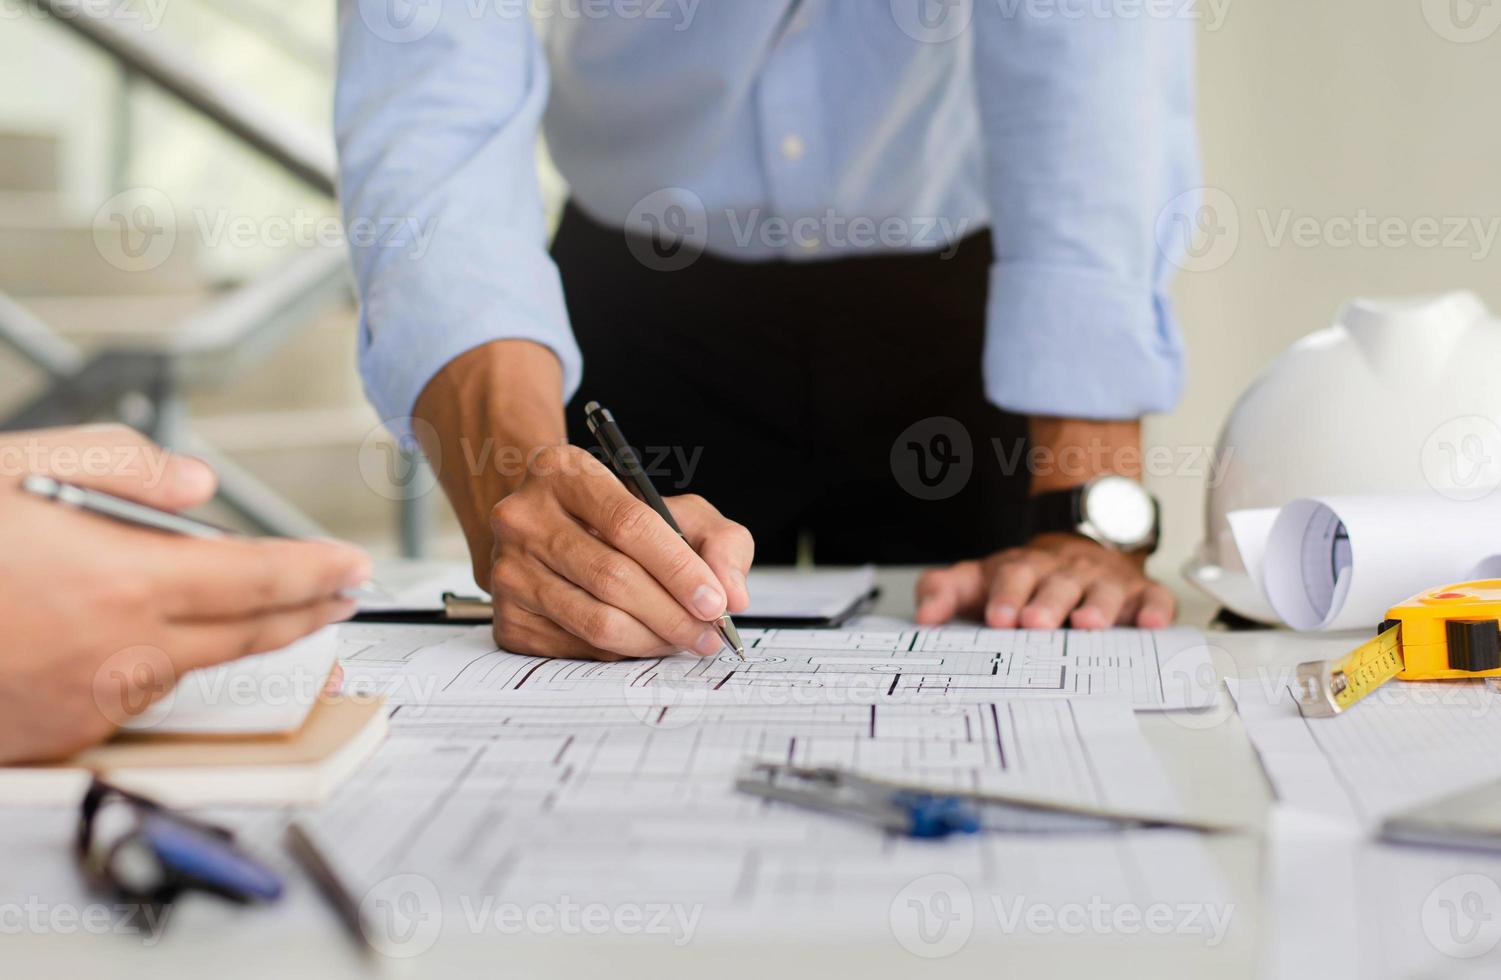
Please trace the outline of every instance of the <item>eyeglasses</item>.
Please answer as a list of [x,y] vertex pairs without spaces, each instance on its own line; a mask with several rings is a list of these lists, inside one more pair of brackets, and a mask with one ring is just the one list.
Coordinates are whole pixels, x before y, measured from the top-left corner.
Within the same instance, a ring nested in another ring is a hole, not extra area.
[[175,812],[153,800],[110,785],[95,776],[82,802],[76,847],[77,858],[94,887],[112,891],[122,899],[158,910],[170,905],[185,892],[193,890],[211,893],[242,903],[275,901],[283,892],[282,878],[238,848],[231,830]]

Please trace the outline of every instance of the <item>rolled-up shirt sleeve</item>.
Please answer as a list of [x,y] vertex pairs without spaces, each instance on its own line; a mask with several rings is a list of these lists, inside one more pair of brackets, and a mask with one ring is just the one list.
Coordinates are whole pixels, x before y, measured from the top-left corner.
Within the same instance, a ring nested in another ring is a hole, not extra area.
[[463,352],[497,339],[527,339],[551,348],[563,365],[565,400],[578,387],[582,361],[570,329],[559,275],[546,250],[546,228],[536,170],[537,133],[549,86],[546,59],[522,5],[439,2],[416,4],[339,0],[339,69],[334,116],[340,163],[340,196],[361,303],[360,367],[369,398],[395,435],[403,436],[416,399],[434,375]]
[[1199,171],[1193,100],[1194,23],[1187,18],[1152,16],[1128,4],[1078,5],[1079,16],[1063,16],[1069,5],[975,3],[976,82],[985,152],[985,179],[995,244],[983,368],[987,394],[996,405],[1024,414],[1124,420],[1173,408],[1182,390],[1184,352],[1166,288],[1179,258],[1157,232],[1196,212]]

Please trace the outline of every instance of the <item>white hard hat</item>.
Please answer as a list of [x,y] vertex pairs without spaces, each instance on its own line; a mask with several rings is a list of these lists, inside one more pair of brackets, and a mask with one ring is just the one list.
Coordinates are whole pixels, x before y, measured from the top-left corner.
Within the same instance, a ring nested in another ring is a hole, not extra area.
[[1220,437],[1207,498],[1205,539],[1183,569],[1187,579],[1239,615],[1264,622],[1278,621],[1258,584],[1249,579],[1225,517],[1235,510],[1281,506],[1303,497],[1371,493],[1436,492],[1467,501],[1487,497],[1501,485],[1501,326],[1472,292],[1456,292],[1432,297],[1352,301],[1343,308],[1333,326],[1304,337],[1276,359],[1237,402]]

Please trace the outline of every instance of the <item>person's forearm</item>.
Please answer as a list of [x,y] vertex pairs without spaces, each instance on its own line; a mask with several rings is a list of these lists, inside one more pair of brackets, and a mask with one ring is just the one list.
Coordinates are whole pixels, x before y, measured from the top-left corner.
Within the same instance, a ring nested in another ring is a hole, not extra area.
[[1142,471],[1141,426],[1139,421],[1100,421],[1083,419],[1034,416],[1029,418],[1029,433],[1032,446],[1030,457],[1033,461],[1032,495],[1072,488],[1100,475],[1113,474],[1139,479]]
[[502,340],[469,351],[452,360],[425,387],[414,408],[415,417],[426,424],[413,426],[458,516],[471,550],[477,581],[487,587],[493,541],[489,517],[494,505],[518,486],[525,477],[529,460],[540,447],[562,445],[567,439],[563,408],[561,365],[550,349],[529,341]]

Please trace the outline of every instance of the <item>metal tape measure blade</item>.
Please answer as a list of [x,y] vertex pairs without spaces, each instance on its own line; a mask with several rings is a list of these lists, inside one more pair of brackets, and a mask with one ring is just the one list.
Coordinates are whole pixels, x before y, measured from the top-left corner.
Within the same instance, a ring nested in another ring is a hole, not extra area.
[[1331,661],[1320,661],[1301,664],[1297,669],[1297,696],[1306,716],[1327,717],[1343,712],[1401,672],[1405,665],[1400,643],[1400,626],[1393,626],[1344,657]]

